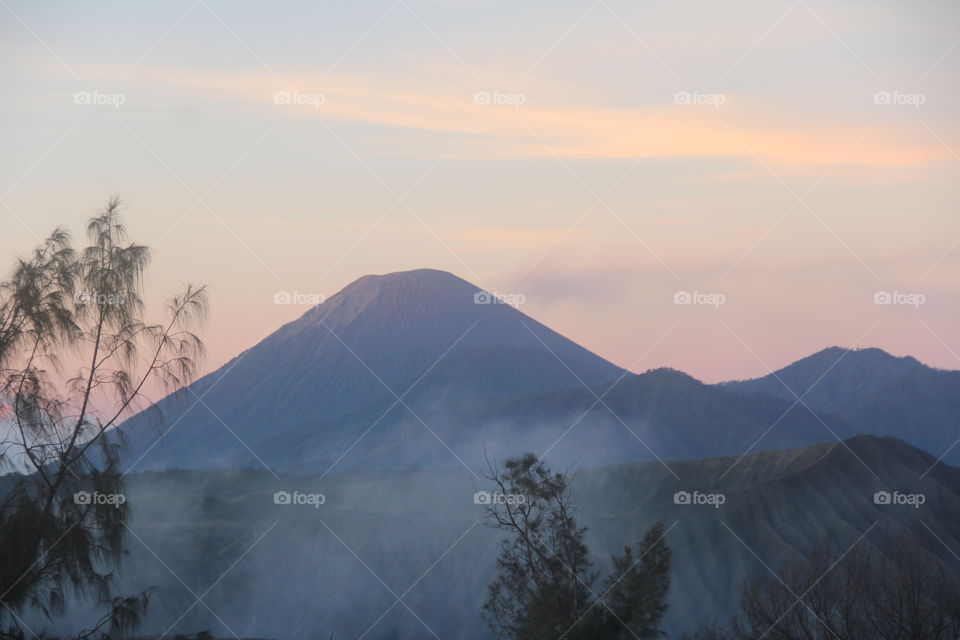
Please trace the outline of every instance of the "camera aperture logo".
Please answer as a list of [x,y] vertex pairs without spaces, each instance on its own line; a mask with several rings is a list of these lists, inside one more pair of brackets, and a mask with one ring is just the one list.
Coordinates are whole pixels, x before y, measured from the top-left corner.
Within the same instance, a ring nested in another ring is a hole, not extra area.
[[926,100],[925,94],[919,93],[909,93],[896,90],[891,91],[878,91],[873,94],[873,101],[875,105],[910,106],[916,109],[925,104]]
[[497,304],[507,304],[514,307],[517,307],[525,303],[525,295],[517,293],[503,293],[495,292],[491,293],[484,291],[477,291],[473,296],[473,302],[478,305]]
[[122,294],[108,294],[84,291],[80,291],[74,295],[75,304],[79,306],[85,305],[108,306],[123,305],[127,298]]
[[475,104],[480,105],[511,106],[517,109],[526,103],[526,95],[518,93],[508,93],[497,91],[478,91],[474,93],[473,100]]
[[708,93],[697,91],[679,91],[673,95],[674,104],[681,105],[703,105],[718,108],[726,102],[726,98],[725,94],[719,93]]
[[926,296],[921,293],[909,293],[897,291],[879,291],[874,293],[873,300],[874,304],[879,305],[888,305],[911,306],[918,310],[926,301]]
[[879,491],[873,494],[873,500],[874,504],[884,506],[888,505],[903,506],[911,506],[918,510],[926,501],[925,494],[919,493],[904,493],[897,491],[890,492],[886,491]]
[[716,510],[727,501],[724,493],[702,493],[698,491],[689,492],[685,491],[674,492],[673,501],[675,505],[691,505],[704,506],[702,505],[713,506]]
[[319,293],[308,293],[295,291],[277,290],[273,295],[273,300],[274,304],[285,305],[303,305],[316,306],[324,303],[326,299],[324,295]]
[[97,492],[78,491],[74,495],[74,503],[80,505],[109,505],[118,508],[126,502],[126,498],[124,494],[108,494]]
[[717,308],[726,303],[726,296],[721,293],[708,293],[696,291],[691,292],[687,291],[676,291],[673,296],[673,302],[677,305],[693,305],[710,306]]
[[318,509],[320,505],[325,504],[325,495],[321,493],[305,493],[298,491],[289,492],[281,490],[274,493],[273,498],[273,503],[279,505],[287,505],[312,506]]
[[115,108],[119,108],[126,103],[126,95],[119,93],[107,93],[95,90],[96,91],[78,91],[73,94],[73,101],[75,105],[90,106],[106,106]]
[[274,92],[273,98],[274,104],[279,105],[309,106],[318,109],[327,102],[325,94],[317,92],[285,91]]
[[527,500],[526,496],[522,494],[517,494],[483,491],[474,492],[473,500],[474,504],[483,505],[519,505],[526,504]]

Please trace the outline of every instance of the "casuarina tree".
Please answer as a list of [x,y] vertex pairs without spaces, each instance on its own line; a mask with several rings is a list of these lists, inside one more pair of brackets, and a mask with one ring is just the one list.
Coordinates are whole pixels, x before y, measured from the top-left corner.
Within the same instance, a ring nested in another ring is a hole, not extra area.
[[168,300],[163,321],[151,324],[144,319],[143,280],[150,261],[150,248],[129,241],[115,199],[87,224],[87,245],[77,251],[66,231],[57,229],[28,256],[16,261],[8,277],[0,282],[0,462],[7,473],[0,481],[0,637],[19,638],[35,636],[25,620],[38,614],[53,618],[63,613],[71,601],[92,603],[101,609],[78,638],[126,637],[137,628],[148,602],[147,593],[117,596],[113,582],[124,552],[130,507],[124,495],[121,466],[122,438],[112,427],[133,410],[146,404],[147,392],[173,392],[194,380],[204,346],[197,333],[207,314],[206,288],[189,285]]
[[489,586],[483,614],[494,632],[501,637],[520,640],[655,638],[662,635],[659,626],[667,607],[666,594],[669,588],[671,553],[664,540],[665,532],[662,523],[653,524],[636,549],[627,546],[622,554],[611,557],[612,568],[607,578],[600,582],[600,572],[595,570],[586,541],[587,529],[579,523],[567,474],[553,472],[532,454],[506,460],[503,471],[492,468],[487,477],[493,484],[494,491],[483,494],[489,523],[506,534],[501,544],[496,576]]

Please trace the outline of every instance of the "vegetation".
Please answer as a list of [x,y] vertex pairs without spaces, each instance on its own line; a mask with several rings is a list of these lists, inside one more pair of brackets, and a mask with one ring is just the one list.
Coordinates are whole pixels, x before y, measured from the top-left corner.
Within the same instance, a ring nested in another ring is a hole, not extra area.
[[120,464],[121,440],[107,433],[129,410],[140,406],[149,387],[173,392],[193,380],[204,345],[195,332],[207,315],[206,289],[189,286],[167,302],[165,322],[151,325],[144,320],[143,277],[150,260],[150,248],[128,241],[115,199],[87,225],[88,246],[76,251],[67,232],[58,228],[27,258],[18,260],[8,278],[0,282],[0,464],[8,471],[0,504],[0,638],[21,638],[36,635],[22,618],[25,612],[40,612],[50,618],[63,613],[70,598],[94,599],[104,614],[77,638],[128,637],[138,626],[148,602],[148,592],[118,598],[113,592],[113,579],[125,549],[125,527],[131,510],[125,499]]
[[662,634],[658,626],[666,610],[665,600],[670,581],[670,551],[663,539],[665,532],[659,522],[647,532],[637,551],[626,546],[622,555],[612,557],[613,570],[598,593],[594,589],[600,574],[593,569],[585,539],[586,528],[577,524],[567,474],[553,473],[532,454],[507,460],[503,473],[492,469],[488,477],[496,487],[487,503],[487,516],[494,527],[507,533],[497,563],[497,575],[489,587],[483,613],[491,627],[499,636],[516,640],[656,638]]
[[835,560],[823,550],[818,551],[809,559],[788,564],[779,574],[754,577],[744,585],[740,612],[728,628],[713,627],[702,629],[687,640],[859,640],[865,638],[881,638],[885,640],[954,640],[960,636],[960,582],[912,541],[902,538],[889,545],[887,554],[859,547]]

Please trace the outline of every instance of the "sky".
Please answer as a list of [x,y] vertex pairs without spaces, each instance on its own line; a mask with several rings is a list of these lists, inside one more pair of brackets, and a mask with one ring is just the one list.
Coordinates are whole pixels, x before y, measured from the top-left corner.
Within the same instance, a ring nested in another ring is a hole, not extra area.
[[361,275],[428,267],[450,271],[490,291],[522,296],[521,310],[633,372],[668,365],[710,382],[759,376],[827,346],[877,347],[942,368],[960,369],[960,109],[960,5],[950,1],[832,1],[630,2],[619,0],[537,3],[459,0],[259,3],[219,0],[152,2],[47,2],[0,0],[0,257],[10,262],[59,224],[81,236],[84,221],[113,195],[121,196],[131,235],[155,251],[147,295],[152,309],[185,281],[208,283],[212,302],[206,370],[212,370],[306,310],[304,305],[274,303],[278,291],[328,297]]

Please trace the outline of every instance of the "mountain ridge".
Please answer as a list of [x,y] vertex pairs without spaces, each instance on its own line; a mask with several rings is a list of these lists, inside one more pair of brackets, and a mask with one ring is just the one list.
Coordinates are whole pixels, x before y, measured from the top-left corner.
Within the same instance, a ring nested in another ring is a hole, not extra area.
[[[831,346],[761,378],[709,385],[683,372],[663,366],[637,375],[619,368],[462,279],[437,269],[365,275],[181,392],[158,403],[167,415],[157,430],[140,414],[120,426],[132,443],[132,458],[140,468],[262,466],[287,470],[325,468],[355,469],[432,468],[460,464],[483,464],[482,451],[495,442],[504,456],[521,450],[552,451],[566,463],[575,461],[590,465],[656,458],[688,460],[802,446],[863,433],[898,436],[939,456],[960,438],[960,372],[934,370],[909,357],[897,358],[875,348],[852,350]],[[960,447],[955,447],[949,460],[960,460]]]
[[851,425],[859,432],[894,436],[921,447],[936,456],[947,455],[952,462],[960,461],[960,371],[930,367],[909,356],[898,357],[876,348],[853,350],[832,346],[760,378],[724,383],[716,386],[740,394],[765,394],[793,402],[800,398],[803,404],[820,414],[835,417]]

